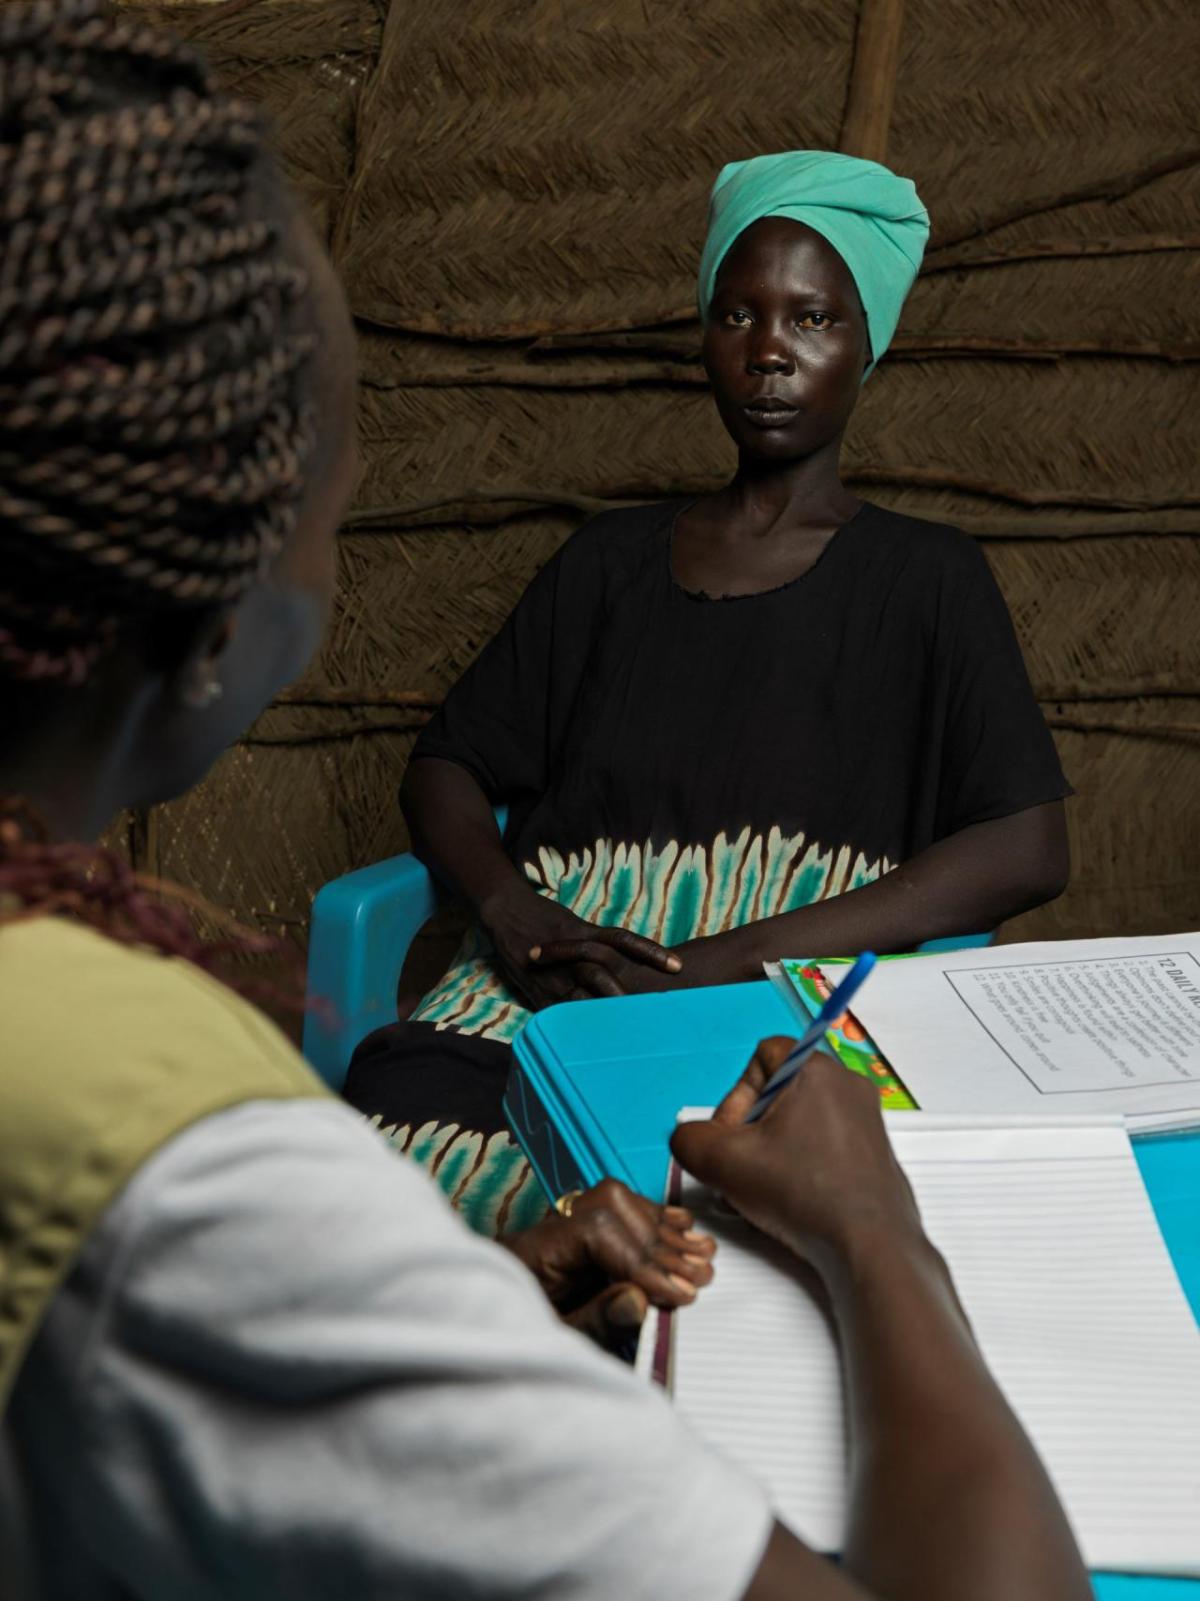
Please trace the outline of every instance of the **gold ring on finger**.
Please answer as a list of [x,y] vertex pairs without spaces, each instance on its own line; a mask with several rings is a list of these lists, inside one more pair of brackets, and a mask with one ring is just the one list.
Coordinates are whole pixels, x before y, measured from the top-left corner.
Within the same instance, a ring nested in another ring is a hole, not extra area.
[[583,1191],[579,1189],[573,1189],[560,1196],[554,1203],[555,1209],[563,1218],[571,1218],[575,1202],[582,1196]]

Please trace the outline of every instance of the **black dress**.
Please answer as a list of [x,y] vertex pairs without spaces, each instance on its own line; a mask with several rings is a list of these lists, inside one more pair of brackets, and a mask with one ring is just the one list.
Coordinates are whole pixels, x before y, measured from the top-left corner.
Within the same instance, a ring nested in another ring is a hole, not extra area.
[[[602,514],[580,529],[534,579],[509,620],[448,697],[412,753],[452,760],[471,771],[492,801],[510,806],[505,848],[533,884],[591,922],[629,927],[667,945],[728,929],[858,887],[969,824],[1001,817],[1070,793],[1034,697],[1005,604],[977,545],[962,532],[866,505],[833,535],[816,565],[793,582],[761,594],[715,599],[686,592],[673,580],[672,529],[685,500]],[[347,1093],[420,1157],[423,1139],[435,1144],[439,1177],[462,1204],[481,1186],[494,1191],[474,1219],[486,1228],[513,1219],[519,1156],[504,1134],[499,1107],[510,1041],[526,1015],[492,967],[487,939],[475,930],[444,979],[407,1023],[364,1042],[352,1068]],[[486,1185],[503,1145],[511,1184]],[[471,1129],[470,1161],[443,1171],[465,1134]]]

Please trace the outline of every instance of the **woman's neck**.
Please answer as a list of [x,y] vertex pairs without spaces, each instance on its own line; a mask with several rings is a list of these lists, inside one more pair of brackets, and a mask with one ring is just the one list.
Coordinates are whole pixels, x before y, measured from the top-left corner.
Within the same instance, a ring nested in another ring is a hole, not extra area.
[[840,439],[808,458],[778,463],[742,456],[736,474],[728,486],[715,497],[723,502],[722,509],[732,525],[745,534],[765,536],[783,527],[792,531],[805,527],[837,527],[850,519],[863,503],[842,484],[839,471]]
[[820,559],[832,536],[857,513],[862,503],[843,486],[837,472],[837,443],[817,457],[778,465],[743,459],[734,478],[723,490],[692,503],[674,521],[671,543],[671,569],[676,582],[689,593],[723,597],[746,596],[780,589],[806,574]]

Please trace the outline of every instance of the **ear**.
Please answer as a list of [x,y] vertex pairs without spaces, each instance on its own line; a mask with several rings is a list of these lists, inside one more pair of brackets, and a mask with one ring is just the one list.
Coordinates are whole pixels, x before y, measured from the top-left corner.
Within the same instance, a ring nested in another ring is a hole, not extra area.
[[235,635],[236,625],[233,613],[226,611],[213,618],[195,635],[192,645],[180,662],[175,678],[175,694],[183,705],[194,710],[206,709],[219,699],[224,689],[221,669]]
[[225,607],[205,607],[201,611],[154,618],[145,629],[140,642],[147,669],[162,680],[165,699],[190,709],[199,709],[210,705],[220,696],[223,686],[221,668],[235,634],[235,613]]

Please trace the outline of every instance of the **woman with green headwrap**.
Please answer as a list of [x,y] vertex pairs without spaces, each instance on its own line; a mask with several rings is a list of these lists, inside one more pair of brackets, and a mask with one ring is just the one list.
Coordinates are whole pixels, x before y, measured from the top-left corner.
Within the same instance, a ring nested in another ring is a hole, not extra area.
[[[820,152],[789,152],[726,166],[715,184],[698,285],[704,360],[718,411],[739,455],[731,482],[713,494],[606,513],[590,521],[552,558],[417,743],[401,797],[418,851],[475,909],[478,921],[453,967],[412,1018],[365,1041],[349,1071],[348,1095],[418,1154],[423,1150],[479,1227],[505,1227],[541,1202],[499,1111],[511,1039],[528,1011],[564,999],[752,979],[779,956],[905,950],[927,939],[987,929],[1058,894],[1066,882],[1065,779],[1032,692],[1004,603],[974,542],[961,532],[866,504],[841,483],[838,452],[862,384],[886,349],[925,248],[929,220],[912,184],[873,163]],[[501,801],[510,808],[503,840],[491,812]]]

